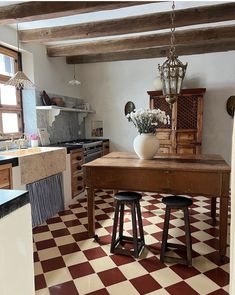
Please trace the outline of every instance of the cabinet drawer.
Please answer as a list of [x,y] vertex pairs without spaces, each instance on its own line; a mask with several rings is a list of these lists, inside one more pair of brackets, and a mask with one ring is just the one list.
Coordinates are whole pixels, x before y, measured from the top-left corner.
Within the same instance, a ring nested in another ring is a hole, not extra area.
[[81,163],[82,165],[84,162],[84,156],[82,155],[75,155],[77,156],[72,156],[71,159],[71,164]]
[[11,187],[11,168],[7,168],[5,169],[1,169],[0,172],[0,188],[4,188]]
[[72,152],[71,155],[72,159],[73,159],[80,156],[81,157],[83,157],[84,154],[83,151],[78,151],[80,152]]
[[174,192],[178,192],[181,194],[189,194],[189,196],[192,192],[194,195],[200,195],[203,191],[203,195],[215,196],[219,196],[221,192],[221,176],[219,173],[215,173],[211,172],[212,173],[205,172],[207,173],[199,172],[185,172],[181,171],[173,172],[171,171],[169,174],[169,179],[170,187]]
[[171,146],[163,146],[161,144],[157,152],[157,153],[164,154],[171,153]]
[[84,185],[82,181],[82,183],[78,182],[80,183],[76,183],[72,184],[72,195],[75,196],[82,192],[83,190],[84,192]]
[[171,132],[167,132],[163,131],[164,132],[158,131],[156,135],[159,140],[170,140],[171,138]]
[[73,175],[72,178],[72,183],[83,182],[84,182],[84,178],[83,173],[77,173]]
[[177,154],[196,154],[196,147],[192,146],[177,146]]
[[77,171],[81,172],[82,170],[82,165],[85,163],[82,161],[75,161],[77,162],[73,162],[71,166],[71,169],[72,173]]
[[2,183],[8,181],[9,181],[9,169],[3,169],[5,170],[0,170],[0,183]]
[[176,139],[178,143],[183,142],[195,142],[196,140],[196,131],[195,131],[179,132],[178,130],[176,137]]
[[84,191],[84,183],[83,174],[81,173],[79,174],[78,174],[72,177],[71,186],[72,184],[72,195],[73,197],[77,195],[83,191]]

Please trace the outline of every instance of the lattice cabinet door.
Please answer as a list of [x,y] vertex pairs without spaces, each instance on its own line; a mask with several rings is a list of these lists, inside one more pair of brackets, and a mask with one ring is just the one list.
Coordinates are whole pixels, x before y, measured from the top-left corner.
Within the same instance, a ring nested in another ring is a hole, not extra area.
[[203,96],[206,89],[201,88],[199,89],[184,89],[175,104],[174,103],[171,110],[170,107],[165,101],[165,97],[163,96],[161,91],[149,91],[148,93],[150,96],[150,108],[159,108],[169,114],[171,119],[171,124],[167,126],[165,125],[160,125],[157,129],[157,136],[160,142],[160,147],[159,152],[162,153],[193,154],[197,154],[201,153],[202,133],[202,125],[203,103]]
[[167,116],[168,114],[170,118],[170,124],[165,125],[162,123],[158,124],[157,131],[156,135],[159,140],[160,144],[160,147],[158,151],[160,153],[175,153],[176,151],[175,130],[175,106],[171,109],[169,104],[166,101],[161,92],[157,91],[149,91],[148,93],[150,96],[150,108],[155,109],[159,109],[166,112]]

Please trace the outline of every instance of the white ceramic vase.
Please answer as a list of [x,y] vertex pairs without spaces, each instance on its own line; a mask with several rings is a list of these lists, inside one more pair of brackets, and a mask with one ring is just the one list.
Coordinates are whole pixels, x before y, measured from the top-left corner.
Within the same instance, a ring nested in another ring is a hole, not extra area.
[[159,142],[156,136],[157,135],[155,135],[151,133],[142,133],[144,134],[137,135],[134,140],[133,146],[136,153],[140,159],[152,159],[156,153],[159,147]]

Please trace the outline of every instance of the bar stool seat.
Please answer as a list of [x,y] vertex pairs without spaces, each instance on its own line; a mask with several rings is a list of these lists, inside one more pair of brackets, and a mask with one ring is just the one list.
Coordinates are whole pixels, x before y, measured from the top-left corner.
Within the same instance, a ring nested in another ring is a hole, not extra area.
[[[145,244],[144,237],[143,227],[141,215],[140,205],[139,201],[142,199],[142,195],[136,192],[131,192],[120,192],[114,195],[116,202],[113,229],[112,235],[112,239],[110,251],[112,253],[121,254],[131,256],[138,258],[140,253],[142,249]],[[123,236],[124,219],[124,213],[125,205],[130,205],[131,210],[133,237]],[[134,250],[128,248],[124,248],[125,243],[132,243]],[[118,224],[118,218],[119,220],[119,237],[116,239]],[[138,235],[138,230],[139,228],[139,238]],[[137,220],[138,222],[138,228],[137,226]],[[135,218],[137,214],[137,219]]]
[[[160,257],[161,262],[171,262],[184,264],[190,266],[192,266],[192,246],[191,235],[190,224],[189,220],[188,207],[192,205],[192,200],[188,198],[180,196],[172,196],[168,197],[163,197],[162,202],[166,205],[166,209],[164,225],[163,231],[162,244],[161,250]],[[167,242],[168,236],[170,216],[171,209],[180,209],[184,212],[185,232],[186,240],[186,244],[185,246],[180,244],[173,243],[169,243]],[[178,258],[167,256],[165,255],[167,248],[185,249],[186,248],[187,255],[187,259],[182,258]]]

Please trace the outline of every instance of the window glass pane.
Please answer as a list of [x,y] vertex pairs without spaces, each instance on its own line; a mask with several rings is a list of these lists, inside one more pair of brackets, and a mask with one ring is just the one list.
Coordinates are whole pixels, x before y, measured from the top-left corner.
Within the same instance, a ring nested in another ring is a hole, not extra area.
[[17,105],[16,92],[16,88],[13,86],[5,86],[4,84],[0,84],[0,98],[1,104],[6,105]]
[[2,119],[3,129],[3,133],[14,133],[19,132],[18,119],[17,113],[2,113]]
[[14,58],[0,53],[0,74],[6,75],[9,76],[13,76],[15,72],[14,67]]

